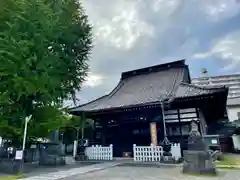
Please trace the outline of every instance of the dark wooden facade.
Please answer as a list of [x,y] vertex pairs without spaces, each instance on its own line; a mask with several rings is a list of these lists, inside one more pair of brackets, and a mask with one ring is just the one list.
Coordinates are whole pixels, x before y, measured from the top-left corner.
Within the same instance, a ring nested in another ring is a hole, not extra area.
[[186,142],[190,129],[190,124],[192,120],[196,120],[199,125],[199,129],[202,134],[208,134],[208,123],[216,122],[224,116],[227,95],[228,89],[224,87],[212,88],[207,88],[190,85],[191,81],[188,68],[184,60],[178,61],[123,73],[120,82],[116,88],[108,95],[91,102],[72,109],[71,113],[79,116],[83,115],[94,120],[95,128],[94,142],[97,144],[107,145],[114,144],[114,156],[121,156],[123,152],[131,152],[133,148],[133,144],[142,145],[151,145],[150,122],[156,122],[157,128],[157,137],[159,142],[163,140],[164,134],[163,114],[162,112],[161,103],[164,103],[164,114],[166,125],[167,135],[170,141],[175,142],[180,142],[184,150],[186,147]]

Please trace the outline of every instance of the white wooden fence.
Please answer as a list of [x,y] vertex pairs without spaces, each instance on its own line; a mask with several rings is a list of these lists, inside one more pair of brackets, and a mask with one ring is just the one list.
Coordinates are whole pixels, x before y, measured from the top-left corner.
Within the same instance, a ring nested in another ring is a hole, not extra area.
[[[163,156],[163,150],[162,146],[138,146],[134,144],[133,147],[133,153],[134,161],[160,161]],[[87,147],[85,151],[86,154],[89,160],[113,160],[113,145],[110,145],[106,147],[102,147],[101,145],[97,145],[95,146]],[[172,144],[171,151],[172,157],[176,160],[178,160],[180,157],[181,159],[181,151],[180,144],[178,143],[174,144]]]
[[133,151],[134,161],[160,161],[161,157],[163,154],[163,148],[160,146],[136,146],[134,143],[133,147]]
[[89,160],[113,160],[113,145],[110,145],[106,147],[102,147],[101,145],[97,145],[95,146],[87,147],[85,150],[85,152]]
[[173,157],[175,160],[179,160],[182,156],[181,155],[181,150],[180,143],[174,143],[176,144],[172,144],[171,149],[171,153]]
[[[163,150],[162,146],[136,146],[134,143],[133,147],[133,151],[134,161],[160,161],[162,156],[163,156]],[[180,158],[181,158],[181,151],[180,144],[172,144],[171,153],[174,159],[177,160]]]

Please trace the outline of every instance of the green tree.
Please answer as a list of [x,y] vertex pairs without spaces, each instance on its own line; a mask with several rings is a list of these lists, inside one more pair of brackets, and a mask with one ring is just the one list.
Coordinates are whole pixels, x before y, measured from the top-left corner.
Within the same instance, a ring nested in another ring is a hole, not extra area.
[[88,22],[87,17],[81,5],[78,0],[5,0],[0,2],[0,102],[0,136],[12,138],[20,138],[23,130],[24,118],[32,113],[33,119],[30,123],[30,135],[35,136],[46,136],[49,132],[57,127],[64,119],[62,115],[61,109],[63,101],[70,98],[75,100],[75,92],[79,90],[88,70],[88,65],[89,55],[92,45],[91,26]]
[[73,132],[75,132],[75,136],[74,139],[84,138],[86,133],[85,130],[92,130],[93,128],[93,121],[90,119],[85,118],[85,116],[72,116],[66,121],[65,122],[64,126],[61,127],[62,131],[65,131],[67,129],[72,129]]

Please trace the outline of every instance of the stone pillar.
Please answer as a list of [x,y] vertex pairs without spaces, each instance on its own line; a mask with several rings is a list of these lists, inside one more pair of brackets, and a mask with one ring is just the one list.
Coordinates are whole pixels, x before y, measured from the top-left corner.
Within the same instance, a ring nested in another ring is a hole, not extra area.
[[156,122],[151,122],[150,125],[151,140],[151,144],[155,146],[157,145],[157,133]]
[[188,140],[188,150],[183,151],[184,158],[183,173],[188,173],[207,174],[216,175],[216,169],[211,156],[209,152],[208,153],[207,148],[201,135],[198,131],[198,125],[193,121],[191,125],[191,131]]

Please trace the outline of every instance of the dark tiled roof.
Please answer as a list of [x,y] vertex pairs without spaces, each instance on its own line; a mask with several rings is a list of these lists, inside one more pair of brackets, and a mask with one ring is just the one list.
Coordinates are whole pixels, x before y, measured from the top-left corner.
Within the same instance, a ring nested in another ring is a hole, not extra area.
[[[183,81],[186,82],[186,74],[189,75],[188,65],[185,65],[185,61],[177,61],[167,64],[159,65],[127,72],[123,73],[120,81],[116,88],[109,94],[100,98],[83,105],[71,109],[72,112],[77,111],[96,111],[110,109],[114,108],[129,107],[137,105],[142,105],[154,103],[158,103],[162,100],[166,100],[175,98],[179,98],[187,96],[194,96],[208,93],[213,91],[209,88],[204,88],[182,83]],[[190,79],[188,75],[187,79]]]
[[165,71],[156,72],[148,74],[135,76],[121,80],[115,89],[108,95],[84,105],[76,108],[72,111],[91,111],[105,109],[130,106],[133,105],[144,104],[158,101],[171,97],[171,94],[176,91],[177,85],[182,81],[183,73],[183,68],[172,68],[174,69],[163,70]]
[[197,85],[182,83],[182,82],[180,83],[175,95],[175,98],[179,98],[188,97],[196,96],[205,95],[217,92],[217,91],[221,91],[226,88],[224,87],[218,87],[220,86],[216,87],[216,85],[214,88],[198,86]]

